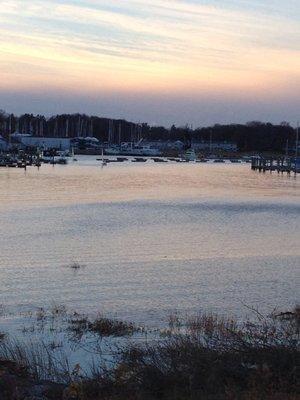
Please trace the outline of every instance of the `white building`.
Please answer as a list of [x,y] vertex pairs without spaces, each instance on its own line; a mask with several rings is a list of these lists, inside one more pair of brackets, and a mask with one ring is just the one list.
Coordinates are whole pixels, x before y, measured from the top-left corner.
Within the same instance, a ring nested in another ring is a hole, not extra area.
[[179,140],[175,141],[170,140],[166,141],[160,140],[155,141],[151,141],[143,140],[142,144],[147,145],[153,148],[156,148],[163,151],[170,150],[181,150],[184,148],[184,144],[183,142]]
[[235,152],[238,150],[237,145],[236,143],[229,142],[223,141],[225,142],[217,142],[203,141],[199,141],[193,140],[191,144],[192,149],[196,151],[220,151]]
[[17,133],[17,132],[11,135],[11,139],[15,142],[20,144],[25,147],[36,147],[45,150],[50,149],[65,150],[69,150],[71,146],[71,138],[49,137],[37,137],[24,134]]

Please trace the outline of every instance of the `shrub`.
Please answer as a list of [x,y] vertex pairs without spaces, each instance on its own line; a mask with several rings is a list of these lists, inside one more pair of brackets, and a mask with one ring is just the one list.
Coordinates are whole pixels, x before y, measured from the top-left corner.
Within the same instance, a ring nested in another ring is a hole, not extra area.
[[[58,359],[43,345],[32,347],[23,347],[16,343],[5,341],[0,345],[0,373],[2,363],[13,362],[15,371],[24,371],[24,379],[29,376],[35,379],[50,379],[64,383],[64,390],[59,389],[63,399],[75,398],[82,400],[213,400],[299,400],[300,392],[298,384],[300,358],[299,345],[299,307],[292,312],[274,314],[255,323],[249,321],[241,324],[232,319],[220,318],[214,315],[200,315],[184,320],[171,319],[171,327],[170,334],[163,338],[154,338],[150,341],[133,341],[115,349],[112,355],[115,361],[112,367],[106,368],[104,364],[95,365],[92,375],[82,377],[80,365],[70,369],[68,360]],[[136,329],[134,325],[100,316],[93,321],[83,316],[76,315],[70,322],[71,328],[78,332],[93,332],[101,336],[119,336],[132,334]]]
[[136,326],[132,323],[127,322],[114,319],[111,319],[101,315],[93,320],[89,320],[87,316],[82,315],[78,315],[69,320],[70,324],[69,329],[78,336],[81,336],[86,333],[90,332],[98,335],[102,337],[114,336],[117,337],[126,336],[130,336],[134,334],[138,330]]

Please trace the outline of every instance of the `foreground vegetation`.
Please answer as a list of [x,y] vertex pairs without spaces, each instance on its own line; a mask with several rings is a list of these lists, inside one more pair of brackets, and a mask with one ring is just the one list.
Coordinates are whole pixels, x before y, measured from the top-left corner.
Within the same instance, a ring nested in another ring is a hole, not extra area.
[[159,337],[149,336],[147,340],[137,341],[132,336],[135,330],[135,325],[102,317],[92,321],[80,316],[70,321],[70,330],[75,329],[76,333],[91,330],[99,336],[131,336],[131,340],[115,346],[112,351],[113,363],[108,367],[104,363],[95,364],[90,375],[85,375],[78,364],[70,371],[67,359],[59,363],[44,346],[25,348],[2,337],[0,348],[0,399],[37,400],[43,399],[114,400],[130,399],[134,400],[147,399],[151,400],[162,399],[191,400],[195,399],[214,400],[252,400],[256,399],[277,400],[292,400],[300,399],[299,380],[300,355],[299,351],[300,307],[290,312],[273,314],[266,318],[257,313],[257,321],[240,324],[236,321],[212,315],[201,315],[183,320],[176,315],[170,316],[169,327]]

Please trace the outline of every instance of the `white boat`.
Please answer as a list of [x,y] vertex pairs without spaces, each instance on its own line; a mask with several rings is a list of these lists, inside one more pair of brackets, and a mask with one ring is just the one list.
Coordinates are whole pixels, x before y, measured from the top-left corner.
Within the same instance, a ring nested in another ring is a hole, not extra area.
[[116,145],[113,145],[105,149],[105,153],[108,155],[115,155],[138,156],[159,156],[163,153],[157,148],[149,145],[143,144],[142,145],[142,140],[137,143],[128,142],[124,143],[123,142],[120,146]]
[[57,164],[61,164],[64,165],[68,164],[68,161],[66,157],[65,156],[61,156],[59,157],[55,160]]
[[183,156],[183,159],[187,161],[195,161],[197,157],[195,151],[192,149],[190,149],[186,151]]

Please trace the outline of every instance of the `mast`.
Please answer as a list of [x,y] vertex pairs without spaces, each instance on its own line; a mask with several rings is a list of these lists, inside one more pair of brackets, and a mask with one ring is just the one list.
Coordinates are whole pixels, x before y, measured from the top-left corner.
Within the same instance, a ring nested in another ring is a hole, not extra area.
[[12,132],[12,116],[10,113],[9,122],[9,133],[11,136]]
[[141,122],[138,122],[137,127],[137,141],[140,142],[142,138],[142,127],[140,123]]
[[41,118],[40,123],[40,133],[43,138],[44,135],[44,123],[43,118]]
[[93,137],[93,120],[91,117],[90,122],[90,136]]
[[12,126],[12,116],[10,113],[9,122],[9,147],[11,147],[11,142]]
[[110,140],[111,132],[110,133],[111,129],[111,122],[109,119],[108,124],[108,137],[107,138],[108,144],[110,144]]
[[120,146],[121,144],[121,131],[122,127],[120,122],[119,127],[119,133],[118,131],[119,135],[118,140]]
[[80,114],[79,116],[77,130],[77,137],[80,137],[80,133],[81,121]]
[[57,137],[58,130],[58,126],[57,115],[55,118],[54,134],[55,137]]
[[39,116],[37,116],[35,120],[35,136],[38,135],[36,136],[40,136],[40,127],[39,120]]
[[114,131],[113,121],[111,120],[109,120],[109,126],[108,141],[110,145],[113,141],[113,129]]
[[66,137],[69,137],[69,118],[67,118],[66,123]]
[[34,131],[33,133],[33,125],[31,117],[30,118],[29,127],[29,131],[30,135],[33,135]]
[[295,154],[295,177],[297,173],[297,165],[298,151],[299,135],[299,120],[297,123],[296,135],[296,139]]
[[85,121],[84,117],[81,121],[81,129],[80,127],[81,136],[86,137],[85,125]]

